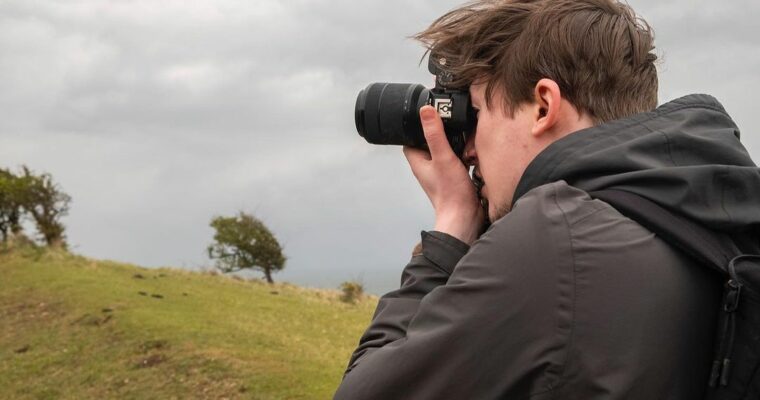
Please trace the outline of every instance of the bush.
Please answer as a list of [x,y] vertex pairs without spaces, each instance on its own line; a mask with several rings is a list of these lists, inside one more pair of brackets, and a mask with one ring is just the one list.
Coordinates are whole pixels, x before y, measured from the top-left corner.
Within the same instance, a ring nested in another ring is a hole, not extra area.
[[364,285],[356,281],[347,281],[340,284],[340,288],[342,291],[340,298],[341,301],[347,303],[354,304],[361,299],[364,294]]

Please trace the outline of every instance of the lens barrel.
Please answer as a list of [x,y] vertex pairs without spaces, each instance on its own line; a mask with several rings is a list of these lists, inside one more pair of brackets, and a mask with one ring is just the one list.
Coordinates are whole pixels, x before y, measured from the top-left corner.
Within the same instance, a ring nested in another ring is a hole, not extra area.
[[419,109],[428,103],[430,90],[419,84],[381,83],[372,83],[358,94],[355,109],[355,122],[358,133],[370,143],[375,144],[405,145],[415,147],[425,147],[426,143],[419,116]]

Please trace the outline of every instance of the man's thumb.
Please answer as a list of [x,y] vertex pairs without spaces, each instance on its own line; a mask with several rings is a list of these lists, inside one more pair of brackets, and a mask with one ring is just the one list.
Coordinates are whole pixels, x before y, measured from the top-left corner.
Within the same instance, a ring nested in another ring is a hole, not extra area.
[[434,159],[447,157],[453,155],[453,151],[451,148],[445,135],[443,124],[435,109],[431,106],[427,105],[420,109],[420,118],[425,137],[432,157]]

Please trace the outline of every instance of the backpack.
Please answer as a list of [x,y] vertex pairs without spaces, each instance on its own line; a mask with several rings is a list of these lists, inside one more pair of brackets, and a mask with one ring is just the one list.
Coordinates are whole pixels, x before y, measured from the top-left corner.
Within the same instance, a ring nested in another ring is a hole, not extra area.
[[[760,400],[760,250],[757,243],[757,237],[752,238],[756,242],[741,241],[739,235],[732,237],[725,233],[710,230],[690,220],[676,215],[645,198],[626,191],[610,189],[588,193],[593,197],[605,201],[624,215],[648,229],[668,243],[696,259],[702,264],[718,273],[716,277],[722,280],[724,292],[716,330],[715,353],[710,376],[706,386],[705,400]],[[741,243],[741,249],[736,243]]]

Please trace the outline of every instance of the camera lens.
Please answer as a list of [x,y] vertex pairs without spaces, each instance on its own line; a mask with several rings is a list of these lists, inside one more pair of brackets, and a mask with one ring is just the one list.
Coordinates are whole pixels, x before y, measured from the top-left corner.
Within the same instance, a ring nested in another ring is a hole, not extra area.
[[419,118],[419,109],[426,104],[430,95],[430,91],[420,84],[378,83],[372,83],[358,94],[355,109],[355,121],[357,132],[370,143],[375,144],[404,145],[416,147],[424,147],[426,143]]

